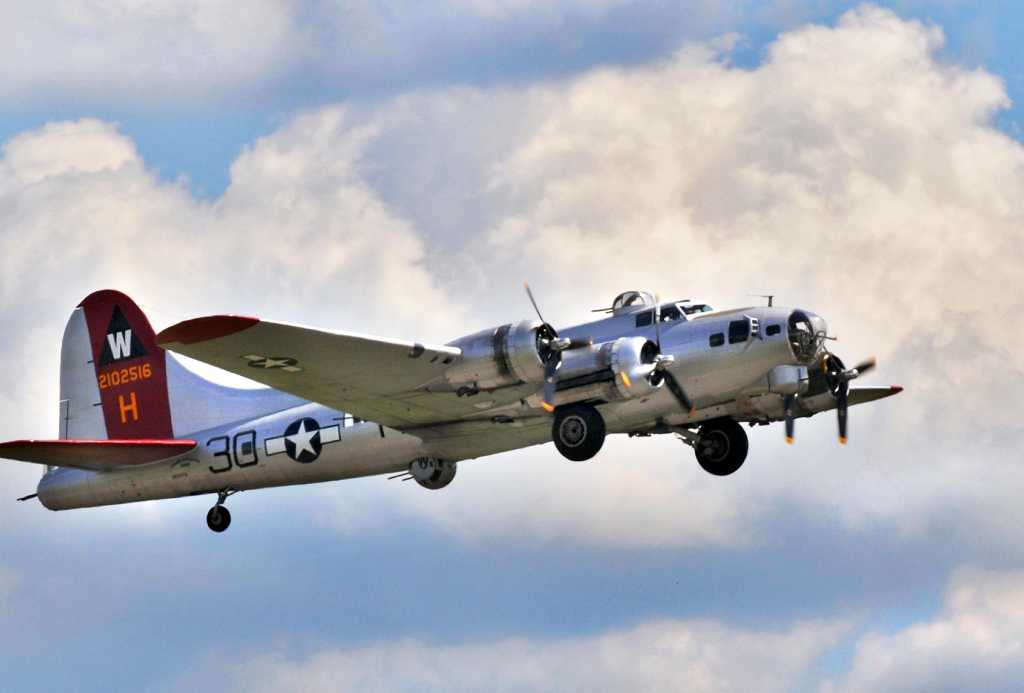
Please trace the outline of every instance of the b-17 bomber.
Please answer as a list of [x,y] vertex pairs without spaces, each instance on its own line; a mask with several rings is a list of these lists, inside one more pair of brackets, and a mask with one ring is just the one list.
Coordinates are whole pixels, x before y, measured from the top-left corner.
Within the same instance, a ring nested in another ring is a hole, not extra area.
[[[674,435],[693,450],[697,463],[710,474],[726,477],[740,469],[749,453],[745,427],[783,421],[787,442],[794,439],[796,419],[835,409],[840,443],[847,441],[849,407],[898,394],[900,386],[855,386],[850,383],[876,366],[873,358],[849,367],[827,347],[831,339],[825,319],[808,310],[770,305],[721,310],[693,300],[662,301],[647,291],[622,292],[595,320],[559,329],[545,321],[530,288],[526,289],[537,318],[490,327],[438,346],[224,314],[182,321],[156,334],[134,300],[115,290],[96,291],[76,306],[66,326],[61,349],[58,439],[0,442],[0,457],[46,465],[34,497],[52,511],[205,494],[217,496],[206,517],[209,529],[222,533],[232,521],[225,501],[238,491],[387,474],[435,491],[453,482],[460,462],[549,442],[568,460],[583,462],[599,454],[607,435]],[[264,388],[235,388],[207,379],[181,364],[176,353],[261,383]]]

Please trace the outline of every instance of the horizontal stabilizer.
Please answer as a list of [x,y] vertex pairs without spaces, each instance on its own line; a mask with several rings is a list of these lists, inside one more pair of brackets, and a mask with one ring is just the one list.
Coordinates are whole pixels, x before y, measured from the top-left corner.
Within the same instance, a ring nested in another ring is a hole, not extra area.
[[0,458],[29,462],[52,466],[68,467],[96,471],[107,471],[147,464],[175,457],[193,450],[197,445],[196,441],[180,439],[102,440],[71,440],[22,440],[0,443]]

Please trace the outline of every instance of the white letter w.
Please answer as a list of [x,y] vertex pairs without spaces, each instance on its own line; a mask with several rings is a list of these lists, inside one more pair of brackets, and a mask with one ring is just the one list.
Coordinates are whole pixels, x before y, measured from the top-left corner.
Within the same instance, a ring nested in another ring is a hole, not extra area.
[[132,331],[130,329],[119,333],[107,334],[108,343],[111,349],[113,359],[118,360],[130,355],[131,349],[131,339]]

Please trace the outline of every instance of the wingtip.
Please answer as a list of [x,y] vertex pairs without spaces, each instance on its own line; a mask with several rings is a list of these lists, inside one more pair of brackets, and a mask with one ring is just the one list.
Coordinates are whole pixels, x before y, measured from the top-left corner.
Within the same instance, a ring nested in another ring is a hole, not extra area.
[[794,438],[791,436],[786,436],[785,440],[787,444],[791,445],[794,444]]
[[260,322],[258,318],[253,317],[229,315],[218,315],[191,319],[178,323],[162,331],[156,335],[156,340],[159,345],[163,346],[174,343],[187,345],[211,340],[227,336],[247,329]]
[[550,413],[554,412],[555,408],[553,405],[547,402],[542,402],[542,408],[546,411]]
[[892,394],[896,394],[900,393],[905,389],[901,386],[897,385],[891,385],[890,389]]
[[846,445],[848,441],[849,440],[845,437],[839,437],[839,443],[842,445]]

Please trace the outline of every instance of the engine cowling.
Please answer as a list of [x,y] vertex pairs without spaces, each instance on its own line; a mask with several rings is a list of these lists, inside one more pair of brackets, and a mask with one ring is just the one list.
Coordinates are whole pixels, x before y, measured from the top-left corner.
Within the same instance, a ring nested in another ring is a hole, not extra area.
[[610,353],[610,365],[615,377],[614,381],[622,397],[626,399],[651,395],[661,387],[663,380],[659,378],[652,378],[656,365],[658,353],[657,345],[652,341],[639,337],[621,338],[613,342]]
[[658,349],[655,343],[642,337],[623,337],[565,354],[558,373],[559,391],[556,397],[556,403],[561,404],[592,399],[601,399],[609,401],[649,396],[662,386],[663,380],[654,374],[657,362]]
[[542,383],[544,378],[544,367],[539,350],[539,331],[545,328],[540,322],[523,321],[484,330],[461,338],[450,344],[462,349],[462,358],[445,372],[444,379],[453,391],[466,394],[524,383]]

